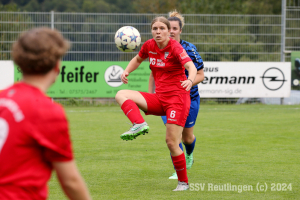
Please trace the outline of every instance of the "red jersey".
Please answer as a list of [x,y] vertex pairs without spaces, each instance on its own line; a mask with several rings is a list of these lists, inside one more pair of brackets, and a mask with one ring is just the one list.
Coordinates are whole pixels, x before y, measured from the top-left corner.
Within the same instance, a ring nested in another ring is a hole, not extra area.
[[170,37],[170,40],[165,48],[159,49],[154,39],[150,39],[144,43],[139,53],[140,58],[145,58],[149,57],[150,65],[154,78],[155,82],[155,92],[158,93],[166,92],[181,91],[186,93],[185,88],[182,87],[180,81],[186,80],[184,64],[188,62],[188,61],[192,61],[183,48],[180,43]]
[[69,161],[73,159],[68,124],[63,109],[58,105],[54,103],[38,89],[25,83],[18,83],[0,93],[0,200],[13,199],[47,199],[47,182],[51,176],[52,166],[51,162],[56,161]]

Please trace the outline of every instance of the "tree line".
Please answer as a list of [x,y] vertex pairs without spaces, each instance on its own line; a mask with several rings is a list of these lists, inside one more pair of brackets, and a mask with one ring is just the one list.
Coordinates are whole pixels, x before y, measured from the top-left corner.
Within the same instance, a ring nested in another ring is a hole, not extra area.
[[[232,16],[228,18],[220,16],[201,16],[185,15],[186,25],[183,32],[182,39],[186,40],[195,44],[203,59],[207,61],[280,61],[280,53],[281,34],[281,18],[277,15],[281,14],[281,1],[277,0],[229,0],[225,1],[207,0],[191,0],[187,1],[171,0],[152,0],[150,1],[140,0],[48,0],[0,0],[0,11],[11,11],[50,12],[48,11],[83,13],[87,12],[94,13],[160,13],[167,17],[167,13],[175,8],[183,14],[238,14],[242,16]],[[120,60],[128,60],[131,54],[109,54],[101,52],[113,52],[117,51],[114,43],[114,33],[120,26],[133,24],[142,33],[150,33],[149,27],[144,24],[149,24],[155,15],[129,15],[117,14],[113,16],[107,15],[90,15],[80,14],[67,16],[58,14],[58,17],[54,20],[60,22],[55,24],[55,28],[65,33],[71,32],[82,33],[82,34],[66,34],[67,39],[72,42],[72,50],[78,52],[99,52],[97,53],[69,53],[65,59],[70,60],[101,60],[105,61]],[[0,33],[0,49],[2,52],[0,55],[0,60],[10,60],[10,56],[11,42],[16,39],[20,30],[25,30],[35,26],[41,26],[40,21],[51,22],[50,15],[37,14],[35,15],[28,15],[20,13],[8,14],[1,13],[0,16],[0,21],[7,23],[0,23],[0,29],[6,31]],[[152,34],[144,34],[141,41],[143,42],[150,38]],[[257,14],[275,14],[278,16],[258,16]],[[196,26],[192,24],[207,24],[204,26]],[[60,23],[62,22],[81,22],[79,23]],[[213,24],[221,24],[225,26],[216,26]],[[243,24],[243,26],[236,26],[233,24]],[[256,14],[253,16],[247,16],[247,14]],[[289,44],[287,40],[287,45],[293,46],[293,44]],[[297,24],[290,26],[297,27]],[[84,33],[95,33],[93,34],[83,34]],[[227,27],[227,23],[232,24]],[[277,26],[270,26],[272,24]]]
[[166,13],[171,10],[176,9],[184,14],[261,14],[281,14],[281,0],[229,0],[225,1],[215,0],[190,0],[186,1],[178,0],[153,0],[149,1],[141,0],[62,0],[0,0],[0,11],[17,11],[40,12],[47,12],[51,11],[62,12],[77,12],[100,13]]

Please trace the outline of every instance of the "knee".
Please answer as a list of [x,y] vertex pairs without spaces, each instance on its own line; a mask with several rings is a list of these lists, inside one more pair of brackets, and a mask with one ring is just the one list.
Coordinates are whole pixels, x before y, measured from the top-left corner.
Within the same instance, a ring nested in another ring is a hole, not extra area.
[[119,104],[125,97],[126,99],[126,92],[125,94],[124,90],[119,90],[121,91],[118,91],[115,97],[115,99]]
[[184,144],[189,144],[193,143],[193,142],[195,138],[194,134],[193,133],[191,134],[183,134],[182,139],[182,140]]
[[175,143],[177,142],[169,138],[166,138],[166,143],[168,147],[170,150],[175,148],[178,147],[179,144]]
[[188,144],[190,144],[194,141],[195,137],[193,133],[193,127],[189,128],[184,128],[182,136],[182,139],[183,143]]

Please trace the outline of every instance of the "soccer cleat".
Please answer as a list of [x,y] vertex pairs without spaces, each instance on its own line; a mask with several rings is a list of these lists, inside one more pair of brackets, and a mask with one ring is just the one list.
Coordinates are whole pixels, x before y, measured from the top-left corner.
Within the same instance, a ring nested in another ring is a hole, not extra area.
[[179,182],[178,183],[177,188],[172,191],[184,191],[189,189],[189,187],[188,183],[184,182],[177,181]]
[[186,168],[189,169],[191,168],[194,162],[193,155],[193,153],[189,154],[191,155],[186,154],[185,159],[186,157]]
[[168,178],[171,179],[176,179],[177,181],[178,177],[176,172],[175,172]]
[[145,133],[148,133],[149,129],[148,123],[144,122],[140,124],[135,124],[134,122],[133,126],[129,129],[130,130],[124,133],[120,136],[121,138],[121,139],[125,140],[129,141],[127,140],[132,140],[136,138],[138,136],[142,134],[145,135]]

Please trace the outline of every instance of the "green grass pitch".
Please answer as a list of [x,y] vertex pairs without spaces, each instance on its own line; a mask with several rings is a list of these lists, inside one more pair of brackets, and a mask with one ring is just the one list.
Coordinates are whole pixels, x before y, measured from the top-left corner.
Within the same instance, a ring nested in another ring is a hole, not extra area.
[[[79,169],[86,182],[93,199],[183,199],[279,199],[300,199],[300,158],[300,105],[294,106],[246,105],[201,105],[197,122],[195,128],[195,133],[197,140],[194,155],[195,162],[193,166],[188,172],[189,182],[194,184],[193,191],[173,192],[177,185],[177,181],[167,179],[174,171],[170,158],[169,152],[165,143],[165,128],[160,118],[156,116],[146,116],[145,119],[150,127],[149,134],[143,135],[132,141],[122,141],[119,136],[130,128],[129,121],[118,106],[88,107],[65,107],[70,124],[71,134],[76,161]],[[49,200],[66,199],[53,172],[49,187]],[[246,187],[247,189],[228,191],[215,191],[221,189],[224,184],[239,187]],[[205,185],[202,192],[200,184]]]

